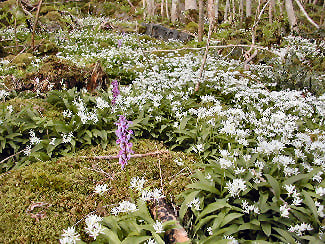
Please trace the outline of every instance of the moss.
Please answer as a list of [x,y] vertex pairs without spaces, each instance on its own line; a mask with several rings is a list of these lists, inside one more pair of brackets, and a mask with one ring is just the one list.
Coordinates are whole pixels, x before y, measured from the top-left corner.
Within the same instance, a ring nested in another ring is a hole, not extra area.
[[26,66],[27,66],[32,62],[33,56],[31,53],[23,53],[18,55],[12,60],[12,64],[19,68],[26,68]]
[[37,41],[36,40],[35,45],[38,46],[38,51],[40,55],[47,55],[56,54],[58,52],[58,48],[55,43],[51,42],[48,40],[40,40],[42,41]]
[[189,22],[185,27],[186,30],[192,33],[197,33],[198,29],[198,24],[194,22]]
[[42,6],[40,10],[40,15],[45,15],[50,12],[53,11],[57,11],[57,10],[54,6],[50,6],[48,5],[46,6]]
[[[0,221],[7,224],[0,226],[0,231],[7,234],[0,236],[0,243],[18,242],[27,243],[56,243],[63,230],[72,225],[92,211],[96,212],[102,216],[108,215],[111,207],[123,200],[129,200],[129,190],[127,182],[126,171],[122,170],[117,160],[107,160],[79,159],[73,155],[54,162],[40,162],[0,176]],[[170,153],[157,156],[132,159],[126,167],[132,177],[136,176],[145,177],[148,181],[145,186],[160,187],[162,178],[164,193],[170,201],[174,201],[174,197],[180,193],[189,182],[189,176],[193,167],[193,157],[181,153]],[[161,143],[147,140],[138,140],[134,146],[135,153],[145,153],[154,150],[165,149]],[[117,154],[118,150],[117,146],[112,146],[105,150],[98,146],[81,151],[78,155],[106,155]],[[110,188],[109,192],[101,196],[93,194],[94,185],[107,183]],[[47,203],[51,206],[35,208],[32,212],[28,211],[32,203],[39,202]],[[172,160],[176,158],[183,158],[184,166],[179,166]],[[30,214],[44,213],[44,217],[37,220]],[[77,225],[77,230],[82,233],[83,223]],[[100,169],[107,173],[103,174],[94,171]]]

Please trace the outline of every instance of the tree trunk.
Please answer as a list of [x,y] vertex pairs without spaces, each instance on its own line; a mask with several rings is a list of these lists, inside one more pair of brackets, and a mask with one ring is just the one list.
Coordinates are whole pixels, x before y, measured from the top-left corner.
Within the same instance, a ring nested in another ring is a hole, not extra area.
[[203,0],[199,0],[199,15],[198,32],[198,40],[200,43],[203,39],[204,22],[204,5]]
[[235,1],[236,0],[232,0],[232,15],[231,22],[235,21],[236,14]]
[[180,0],[172,0],[171,13],[171,20],[173,23],[177,21],[179,18],[179,10]]
[[275,8],[275,0],[270,0],[269,7],[269,23],[271,24],[273,21],[273,12]]
[[146,0],[147,2],[147,12],[149,17],[153,17],[155,13],[155,1],[153,0]]
[[219,15],[218,10],[219,12],[219,0],[215,0],[215,17],[218,22]]
[[197,10],[197,4],[196,0],[185,0],[185,11],[188,10],[192,9]]
[[225,22],[228,21],[228,13],[230,6],[230,0],[226,0],[226,4],[225,8],[224,12],[225,10],[224,15],[224,20]]
[[243,0],[239,0],[239,7],[240,21],[241,25],[243,23],[244,17],[243,10],[244,12],[244,4]]
[[299,0],[295,0],[295,2],[296,2],[300,9],[303,13],[309,22],[313,25],[318,29],[320,28],[309,16],[303,6],[300,2]]
[[164,0],[161,0],[161,5],[160,3],[161,9],[161,17],[164,17],[165,14],[164,9],[165,9],[164,6]]
[[214,0],[208,0],[208,15],[209,23],[214,23],[215,19],[215,9]]
[[298,31],[297,24],[296,16],[295,16],[292,0],[285,0],[285,4],[286,10],[288,16],[288,20],[289,22],[291,31]]
[[282,4],[281,0],[277,0],[278,6],[279,6],[280,14],[281,18],[283,15],[283,11],[284,13]]
[[251,0],[246,0],[246,17],[250,17],[252,15],[251,11],[251,7],[252,3]]

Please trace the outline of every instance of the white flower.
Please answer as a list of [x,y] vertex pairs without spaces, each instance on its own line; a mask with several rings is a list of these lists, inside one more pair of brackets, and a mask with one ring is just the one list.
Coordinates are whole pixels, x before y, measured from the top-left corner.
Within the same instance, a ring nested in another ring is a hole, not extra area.
[[54,146],[55,144],[55,142],[56,138],[52,138],[50,143],[49,144]]
[[224,188],[228,188],[228,190],[232,197],[239,196],[239,193],[247,189],[247,186],[245,184],[246,182],[244,180],[240,179],[234,179],[233,182],[230,182],[230,181],[225,184],[228,185]]
[[70,110],[65,110],[61,113],[63,113],[63,117],[69,118],[67,117],[72,117],[72,111]]
[[193,149],[195,153],[199,153],[204,151],[204,145],[202,144],[198,144],[194,146],[192,146],[192,151]]
[[241,174],[245,172],[247,170],[242,167],[240,168],[237,167],[234,171],[235,174],[238,175],[236,174]]
[[184,164],[184,163],[181,158],[177,158],[179,159],[174,159],[174,162],[179,166],[183,166]]
[[315,204],[315,205],[317,208],[317,212],[320,217],[323,218],[325,217],[324,210],[324,204],[323,206],[320,202],[316,201]]
[[9,92],[8,92],[4,90],[0,90],[0,100],[5,98],[5,97],[9,95]]
[[61,134],[62,138],[62,142],[65,143],[70,143],[71,142],[73,137],[73,133],[71,132],[67,133],[69,134],[63,133]]
[[259,208],[253,205],[249,205],[247,201],[245,200],[243,200],[242,203],[243,212],[249,214],[251,212],[252,212],[256,214],[260,214],[259,209]]
[[290,232],[295,232],[298,236],[302,236],[303,233],[301,233],[305,231],[309,231],[313,230],[312,226],[310,224],[302,223],[303,224],[298,224],[294,226],[289,226],[291,227],[287,230]]
[[157,201],[159,201],[159,199],[164,198],[165,198],[165,197],[162,192],[162,189],[159,189],[155,188],[152,193],[152,198]]
[[162,222],[159,222],[157,219],[155,224],[153,224],[153,227],[155,231],[157,234],[162,233],[164,232]]
[[212,227],[211,226],[207,228],[207,231],[210,236],[213,235]]
[[122,201],[124,202],[120,202],[118,207],[114,208],[111,210],[112,214],[117,215],[119,213],[121,213],[134,212],[138,210],[136,206],[137,205],[128,201]]
[[280,206],[280,209],[281,217],[289,218],[289,210],[291,210],[291,208],[285,203],[284,205]]
[[144,201],[150,201],[152,197],[152,192],[151,191],[143,190],[142,189],[141,195],[141,199]]
[[225,234],[224,239],[230,240],[226,243],[229,244],[238,244],[238,241],[232,236],[226,236]]
[[104,233],[105,228],[100,224],[98,222],[102,221],[102,218],[94,214],[88,216],[85,221],[86,225],[86,229],[85,227],[86,233],[87,233],[96,240],[97,236],[102,233]]
[[63,230],[64,234],[63,232],[62,237],[64,238],[60,239],[60,243],[63,244],[75,244],[76,242],[76,241],[80,240],[80,235],[76,232],[74,227],[69,227],[65,230]]
[[23,152],[26,156],[30,155],[31,153],[31,145],[30,145],[26,146],[26,147]]
[[201,203],[199,198],[194,198],[191,202],[186,205],[190,208],[193,208],[198,211],[202,210],[200,208],[200,203]]
[[98,109],[101,109],[102,111],[102,109],[110,107],[110,104],[106,101],[101,98],[102,97],[97,97],[96,99],[97,105],[96,105]]
[[229,160],[224,158],[220,158],[219,161],[220,167],[224,169],[227,169],[233,166],[233,162]]
[[8,112],[11,113],[13,112],[13,107],[14,106],[10,105],[8,107],[7,105]]
[[102,184],[104,185],[96,185],[94,192],[100,195],[104,195],[102,194],[109,190],[106,188],[108,187],[107,184]]
[[153,239],[152,238],[150,239],[145,243],[148,244],[157,244],[157,242]]
[[285,185],[284,187],[288,193],[289,196],[293,195],[296,191],[295,188],[295,186],[290,184],[291,185]]
[[312,179],[313,181],[317,181],[319,184],[322,180],[322,179],[321,175],[324,173],[321,171],[319,172],[315,175],[314,175]]
[[133,188],[137,190],[137,191],[141,191],[143,189],[144,183],[147,181],[142,177],[143,178],[136,177],[134,177],[131,179],[130,186],[131,184],[130,188]]
[[321,196],[325,195],[325,188],[321,187],[317,187],[315,190],[316,194],[320,195]]
[[29,133],[30,135],[30,144],[33,145],[39,144],[41,141],[35,134],[36,133],[32,130],[31,129]]

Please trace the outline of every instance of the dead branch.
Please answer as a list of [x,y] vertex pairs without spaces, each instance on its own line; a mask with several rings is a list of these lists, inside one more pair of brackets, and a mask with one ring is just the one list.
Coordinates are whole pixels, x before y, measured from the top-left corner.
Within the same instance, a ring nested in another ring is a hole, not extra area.
[[[151,152],[143,154],[134,154],[129,157],[134,158],[138,158],[151,156],[155,156],[161,154],[167,154],[170,152],[166,150],[161,150],[159,151]],[[79,156],[79,158],[95,159],[99,159],[99,160],[103,159],[108,160],[114,159],[118,159],[120,157],[117,155],[108,155],[104,156]]]
[[318,29],[320,28],[319,25],[316,24],[310,17],[306,11],[303,6],[300,2],[299,0],[295,0],[295,1],[299,7],[301,11],[302,11],[304,15],[310,23],[316,27]]
[[208,54],[210,41],[213,27],[213,22],[210,22],[209,27],[207,43],[205,49],[205,51],[201,65],[200,70],[198,81],[195,87],[195,91],[196,93],[199,89],[200,83],[203,75],[204,67],[206,63],[207,56]]
[[34,24],[31,38],[31,46],[33,50],[34,48],[34,39],[36,28],[38,22],[40,10],[43,0],[40,0],[37,7],[37,10]]
[[11,158],[12,158],[18,155],[24,151],[25,150],[22,150],[6,158],[1,161],[0,160],[0,164],[1,164],[10,159]]

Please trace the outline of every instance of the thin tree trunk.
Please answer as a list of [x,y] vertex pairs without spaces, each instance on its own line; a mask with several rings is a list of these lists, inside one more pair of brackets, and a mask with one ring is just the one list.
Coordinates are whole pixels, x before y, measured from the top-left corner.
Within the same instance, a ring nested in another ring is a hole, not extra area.
[[229,0],[226,0],[226,4],[225,8],[224,12],[225,10],[224,15],[224,21],[228,21],[228,12],[230,7],[230,3]]
[[199,15],[198,32],[198,40],[200,43],[203,39],[204,22],[204,5],[203,0],[199,0]]
[[232,19],[231,17],[232,21],[231,22],[235,21],[236,14],[235,1],[236,0],[232,0]]
[[179,10],[180,0],[172,0],[171,13],[171,20],[173,23],[177,21],[179,18]]
[[289,22],[291,31],[298,31],[297,24],[296,16],[295,16],[292,0],[285,0],[285,4],[286,10],[288,17]]
[[34,41],[35,33],[37,25],[39,18],[40,9],[42,4],[43,0],[40,0],[37,7],[37,10],[34,24],[31,38],[31,46],[33,50],[35,45]]
[[309,22],[313,25],[318,29],[320,28],[309,16],[303,6],[300,2],[299,0],[295,0],[295,2],[296,2],[300,9],[303,13]]
[[252,15],[251,8],[252,3],[251,0],[246,0],[246,17],[250,17]]
[[185,0],[185,11],[188,10],[192,9],[197,10],[197,4],[196,0]]
[[269,6],[269,23],[271,24],[273,21],[273,13],[275,6],[275,0],[271,0]]
[[170,19],[168,5],[168,0],[165,1],[166,11],[166,15],[167,19]]
[[219,15],[218,13],[219,11],[219,0],[215,0],[215,18],[218,22]]
[[283,11],[284,13],[282,4],[281,0],[278,0],[277,2],[279,7],[280,15],[281,16],[283,16]]
[[243,15],[244,11],[243,13],[244,9],[244,4],[243,0],[239,0],[239,9],[240,19],[240,23],[243,23],[244,17],[244,13]]
[[214,0],[208,0],[208,15],[209,23],[212,23],[210,22],[214,23],[215,19],[215,9]]
[[161,0],[161,17],[164,17],[165,13],[164,12],[164,0]]
[[153,0],[147,0],[147,12],[149,17],[153,17],[155,12],[155,1]]

